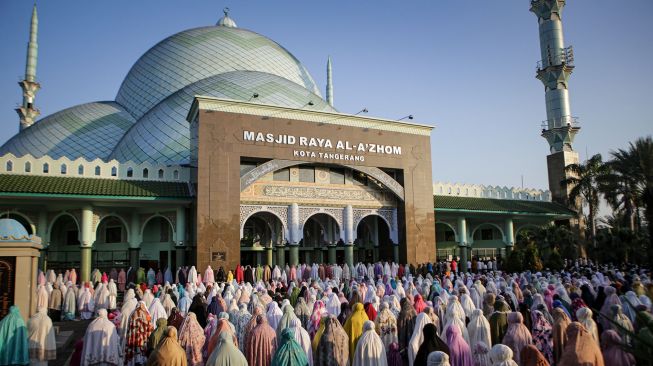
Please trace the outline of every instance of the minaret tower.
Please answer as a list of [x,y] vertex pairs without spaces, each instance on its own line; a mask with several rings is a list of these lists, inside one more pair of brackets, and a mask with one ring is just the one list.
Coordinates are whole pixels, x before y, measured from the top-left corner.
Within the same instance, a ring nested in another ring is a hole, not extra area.
[[568,87],[568,81],[574,68],[573,61],[573,50],[571,46],[565,48],[561,15],[566,0],[531,0],[530,10],[538,17],[541,54],[541,60],[537,64],[536,77],[544,84],[547,120],[542,122],[541,131],[542,135],[550,145],[550,153],[547,157],[549,188],[552,194],[553,201],[569,206],[568,195],[568,189],[560,184],[570,174],[565,171],[565,167],[579,162],[579,155],[572,147],[573,139],[580,129],[577,119],[571,115]]
[[23,100],[22,104],[16,111],[20,118],[20,131],[32,125],[40,114],[39,110],[34,107],[34,101],[36,92],[40,89],[40,85],[36,80],[36,72],[38,49],[37,39],[38,27],[38,19],[36,5],[34,5],[31,20],[30,34],[27,51],[26,67],[24,80],[20,81],[19,84],[23,91]]
[[333,90],[332,69],[332,65],[331,58],[329,55],[327,63],[327,77],[326,94],[326,98],[329,105],[333,107],[334,105]]

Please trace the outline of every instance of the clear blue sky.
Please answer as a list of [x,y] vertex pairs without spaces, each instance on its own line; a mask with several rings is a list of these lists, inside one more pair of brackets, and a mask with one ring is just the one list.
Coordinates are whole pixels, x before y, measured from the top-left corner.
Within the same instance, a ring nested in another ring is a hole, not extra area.
[[[291,51],[310,71],[323,91],[325,83],[325,65],[328,54],[333,58],[336,108],[352,114],[367,106],[369,115],[394,119],[413,114],[416,121],[437,126],[432,136],[433,180],[520,186],[523,173],[526,187],[547,188],[546,159],[548,144],[539,135],[540,122],[546,118],[543,85],[533,77],[540,53],[536,17],[528,11],[529,1],[426,0],[422,1],[184,1],[142,0],[82,1],[39,1],[39,59],[37,77],[43,86],[35,101],[44,116],[73,105],[100,100],[113,100],[123,78],[140,55],[166,36],[193,27],[215,24],[226,5],[239,26],[266,35]],[[653,66],[653,0],[610,1],[606,0],[569,1],[563,14],[566,43],[574,46],[576,66],[570,85],[572,112],[583,124],[574,146],[585,159],[585,152],[607,154],[610,150],[622,147],[635,138],[653,133]],[[22,98],[17,82],[23,73],[32,2],[2,0],[0,10],[0,144],[18,131],[18,118],[13,109]]]

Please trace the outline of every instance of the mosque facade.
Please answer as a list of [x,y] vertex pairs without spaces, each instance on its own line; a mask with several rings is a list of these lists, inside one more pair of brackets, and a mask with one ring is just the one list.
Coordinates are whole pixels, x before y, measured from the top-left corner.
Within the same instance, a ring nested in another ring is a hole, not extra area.
[[416,264],[456,255],[464,263],[472,256],[497,257],[509,251],[519,231],[571,218],[575,213],[552,201],[548,191],[432,182],[430,137],[434,127],[423,124],[340,113],[335,109],[330,59],[325,99],[307,69],[286,48],[259,34],[239,27],[227,13],[216,25],[185,30],[160,41],[141,56],[127,73],[114,100],[76,105],[37,120],[40,113],[35,102],[39,84],[36,77],[38,18],[35,6],[32,16],[25,77],[21,84],[24,102],[19,106],[20,132],[0,146],[0,217],[19,221],[29,234],[42,238],[41,268],[80,268],[82,280],[89,278],[91,268],[134,267],[166,268],[188,264],[233,267],[238,263],[279,265],[316,262],[334,263],[387,260]]

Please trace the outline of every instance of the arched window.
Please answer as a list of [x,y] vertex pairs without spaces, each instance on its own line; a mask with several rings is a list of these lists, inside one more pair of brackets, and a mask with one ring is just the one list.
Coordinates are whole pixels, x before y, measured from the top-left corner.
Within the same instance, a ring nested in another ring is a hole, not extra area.
[[448,194],[451,195],[452,193],[452,189],[450,186],[448,189]]
[[132,167],[128,167],[127,172],[127,177],[133,177],[133,169]]
[[95,175],[97,176],[101,175],[101,170],[100,166],[96,166],[95,169]]
[[117,176],[117,169],[115,166],[111,168],[111,176],[113,177]]
[[158,179],[163,179],[164,177],[164,173],[163,169],[159,169],[158,172]]
[[142,177],[144,178],[148,178],[149,174],[149,172],[147,168],[144,168],[142,173]]
[[43,173],[49,173],[49,165],[48,163],[44,163],[43,166]]
[[84,166],[80,164],[78,167],[78,175],[83,175],[84,173]]
[[13,171],[13,162],[11,161],[7,161],[6,164],[6,171],[10,172]]
[[180,179],[179,178],[179,172],[178,170],[174,170],[173,174],[173,178],[176,180]]
[[60,167],[60,173],[63,174],[67,174],[67,168],[66,164],[62,164]]
[[32,172],[31,171],[31,163],[29,162],[25,162],[24,169],[26,173]]

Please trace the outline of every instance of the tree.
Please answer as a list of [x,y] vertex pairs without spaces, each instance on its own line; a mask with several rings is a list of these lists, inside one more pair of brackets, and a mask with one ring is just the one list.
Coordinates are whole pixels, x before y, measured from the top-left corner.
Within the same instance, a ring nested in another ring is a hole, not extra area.
[[[611,153],[612,159],[605,164],[605,174],[598,177],[599,184],[599,188],[608,203],[615,213],[624,213],[621,218],[625,221],[618,223],[618,227],[625,224],[631,231],[636,231],[636,215],[640,193],[640,190],[637,171],[637,162],[632,151],[620,149]],[[617,225],[614,221],[611,226]]]
[[[634,162],[635,167],[634,174],[636,179],[639,183],[639,195],[644,207],[649,235],[649,243],[653,243],[653,153],[653,139],[649,136],[645,138],[639,138],[634,143],[630,142],[629,153]],[[653,267],[653,245],[648,244],[649,264]]]
[[596,247],[596,225],[595,221],[599,203],[599,179],[606,174],[607,169],[603,162],[600,154],[596,154],[584,163],[568,165],[564,170],[571,175],[560,183],[564,186],[571,187],[569,191],[569,198],[570,202],[574,202],[581,198],[583,205],[588,207],[588,215],[589,229],[593,246]]

